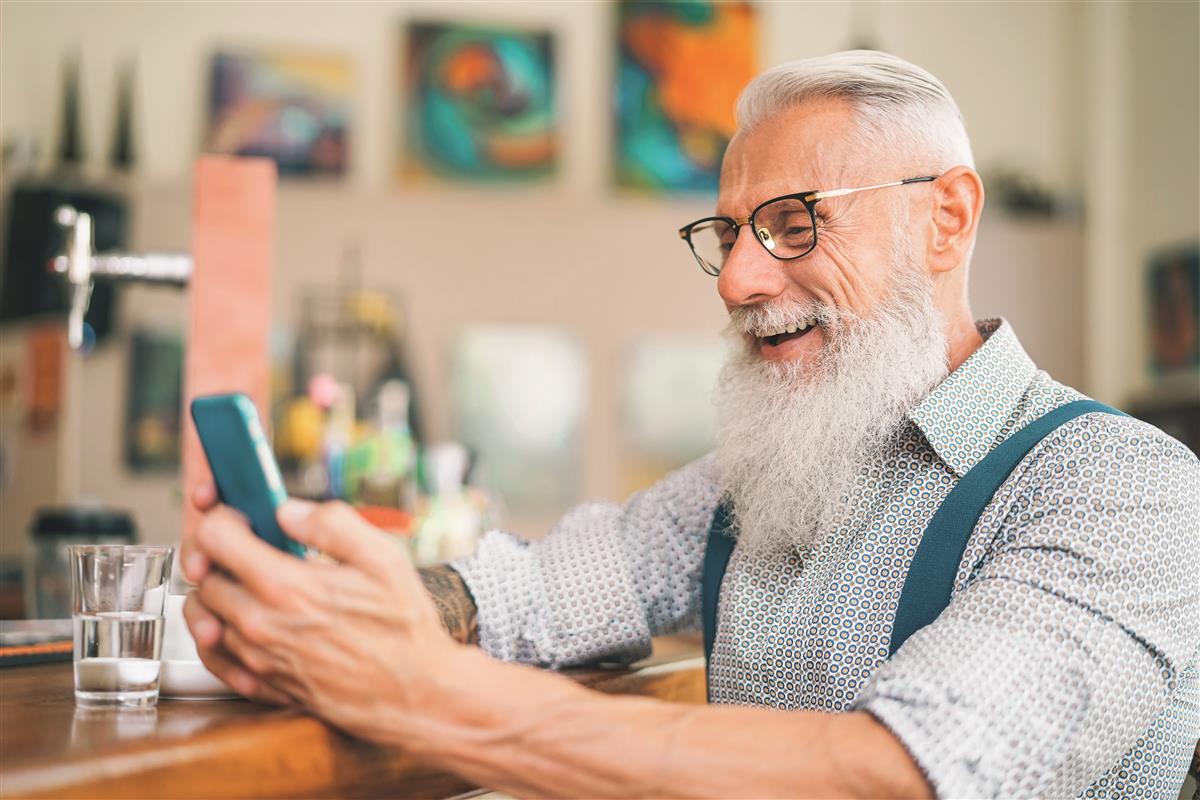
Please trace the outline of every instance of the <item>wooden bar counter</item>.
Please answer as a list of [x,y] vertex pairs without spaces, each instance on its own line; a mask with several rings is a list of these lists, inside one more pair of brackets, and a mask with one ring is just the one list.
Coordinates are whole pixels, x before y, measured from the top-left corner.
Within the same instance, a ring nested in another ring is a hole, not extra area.
[[[0,795],[4,797],[147,798],[450,797],[477,788],[465,780],[423,764],[399,750],[375,746],[339,733],[319,721],[292,710],[270,708],[243,701],[160,701],[156,709],[144,711],[96,711],[75,708],[71,663],[0,669]],[[583,684],[603,692],[651,696],[678,702],[704,702],[704,669],[697,639],[670,637],[656,641],[654,655],[630,669],[595,669],[566,672]]]

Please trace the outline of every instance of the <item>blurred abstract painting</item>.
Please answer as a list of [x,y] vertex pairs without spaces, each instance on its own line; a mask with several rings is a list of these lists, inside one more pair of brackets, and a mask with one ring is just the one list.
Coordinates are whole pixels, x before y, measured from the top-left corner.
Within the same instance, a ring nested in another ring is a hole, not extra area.
[[558,148],[557,113],[554,95],[554,58],[552,37],[546,32],[446,23],[414,23],[409,25],[405,74],[407,104],[403,127],[405,143],[400,169],[407,176],[435,175],[443,178],[485,181],[540,178],[554,172]]
[[1150,304],[1150,330],[1147,338],[1150,345],[1151,362],[1156,372],[1162,375],[1183,372],[1194,375],[1200,373],[1200,245],[1191,244],[1161,249],[1152,255],[1147,273]]
[[213,58],[207,151],[243,156],[260,156],[275,159],[281,174],[301,175],[340,174],[346,171],[349,104],[353,73],[349,60],[341,56],[279,53],[243,54],[219,53]]
[[749,2],[651,2],[644,0],[623,0],[617,4],[616,181],[619,186],[669,192],[711,192],[717,188],[721,158],[735,128],[734,106],[737,95],[757,72],[757,20]]

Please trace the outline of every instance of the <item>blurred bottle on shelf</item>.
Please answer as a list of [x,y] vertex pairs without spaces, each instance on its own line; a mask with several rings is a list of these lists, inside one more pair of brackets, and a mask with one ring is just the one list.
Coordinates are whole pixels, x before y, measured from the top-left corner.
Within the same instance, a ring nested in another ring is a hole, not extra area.
[[375,409],[374,427],[367,435],[351,446],[346,455],[344,474],[344,497],[352,503],[375,505],[412,511],[416,502],[416,447],[409,422],[410,389],[403,380],[387,380],[380,386],[372,404]]
[[485,510],[479,494],[470,492],[465,485],[470,462],[468,450],[458,443],[443,443],[428,447],[424,452],[425,470],[430,491],[425,512],[420,518],[412,544],[414,560],[418,566],[448,561],[471,554],[482,532],[485,516]]
[[348,451],[355,440],[356,427],[355,394],[353,389],[348,383],[337,382],[329,410],[324,440],[323,459],[328,479],[329,499],[348,499],[346,489],[346,459]]
[[353,384],[321,371],[308,378],[305,395],[291,399],[281,407],[275,443],[278,457],[287,468],[290,494],[312,500],[343,500],[353,505],[368,522],[406,542],[415,562],[421,566],[444,562],[472,553],[483,530],[495,521],[500,509],[499,499],[471,483],[473,461],[468,448],[453,442],[423,448],[413,428],[413,393],[410,382],[384,374],[359,403]]

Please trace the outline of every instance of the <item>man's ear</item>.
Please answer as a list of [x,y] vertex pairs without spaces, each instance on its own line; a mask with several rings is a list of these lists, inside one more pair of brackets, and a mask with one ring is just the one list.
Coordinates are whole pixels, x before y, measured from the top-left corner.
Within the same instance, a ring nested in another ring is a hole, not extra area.
[[984,203],[984,189],[979,175],[972,169],[966,166],[957,166],[948,171],[935,181],[931,204],[932,222],[927,263],[933,273],[948,273],[962,265],[969,256]]

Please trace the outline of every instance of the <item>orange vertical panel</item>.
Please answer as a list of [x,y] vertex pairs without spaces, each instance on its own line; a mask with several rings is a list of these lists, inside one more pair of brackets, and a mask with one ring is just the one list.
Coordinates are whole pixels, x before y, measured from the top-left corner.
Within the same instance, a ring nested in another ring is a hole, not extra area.
[[[241,391],[253,399],[264,421],[268,420],[270,377],[269,331],[271,314],[275,201],[277,180],[275,164],[268,159],[203,156],[195,167],[192,253],[195,265],[189,288],[189,318],[185,371],[185,404],[198,395]],[[212,478],[187,408],[184,412],[183,471],[185,497],[190,498],[193,487]],[[193,531],[199,516],[185,500],[184,529]]]

